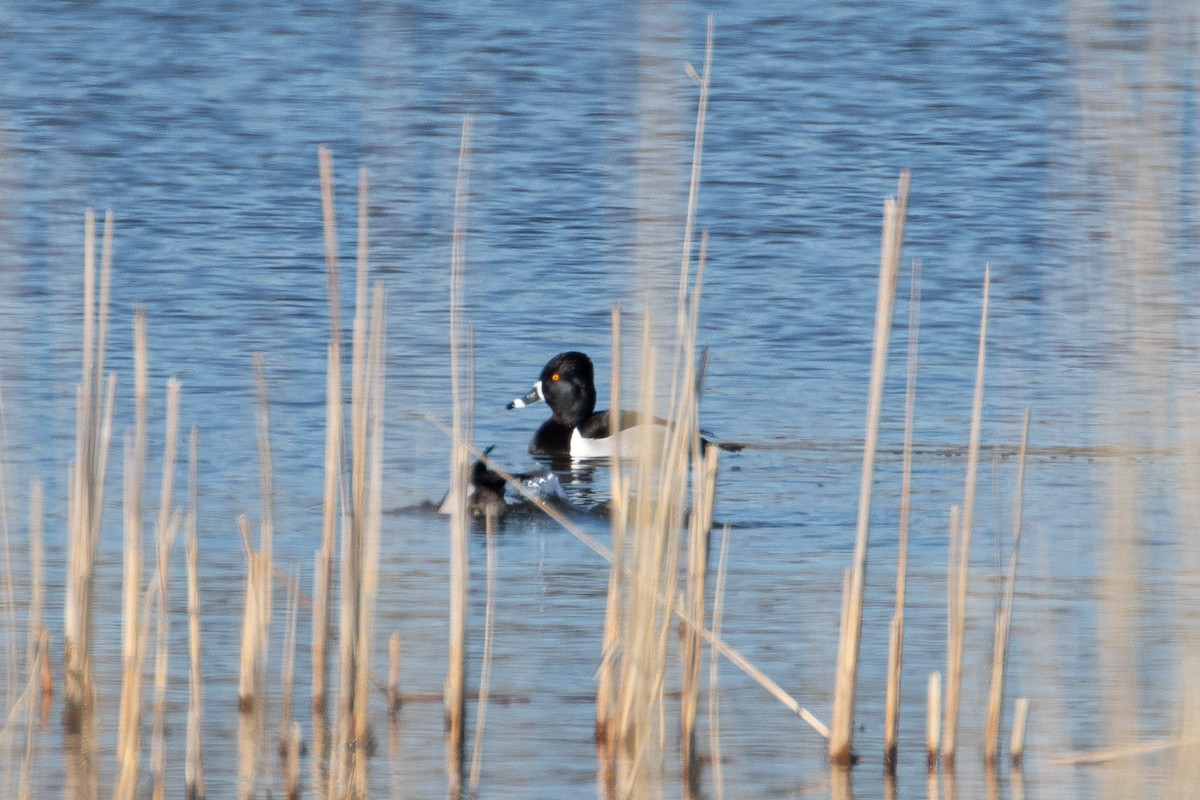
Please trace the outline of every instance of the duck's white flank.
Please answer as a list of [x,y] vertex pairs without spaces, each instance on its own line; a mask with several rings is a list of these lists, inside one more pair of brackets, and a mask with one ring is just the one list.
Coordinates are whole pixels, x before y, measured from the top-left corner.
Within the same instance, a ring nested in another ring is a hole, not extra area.
[[[615,440],[620,440],[620,453],[622,458],[634,458],[639,456],[648,439],[653,452],[663,448],[670,429],[663,424],[653,424],[649,426],[640,425],[625,429],[612,436],[600,439],[590,439],[583,436],[578,429],[573,429],[570,444],[570,456],[574,459],[605,458],[614,455]],[[648,433],[647,426],[651,429]]]

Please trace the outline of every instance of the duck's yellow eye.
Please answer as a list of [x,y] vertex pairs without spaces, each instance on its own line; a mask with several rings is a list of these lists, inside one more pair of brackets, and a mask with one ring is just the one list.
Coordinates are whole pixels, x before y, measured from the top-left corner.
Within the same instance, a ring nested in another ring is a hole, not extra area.
[[553,373],[550,380],[555,382],[560,380],[560,375],[557,373]]

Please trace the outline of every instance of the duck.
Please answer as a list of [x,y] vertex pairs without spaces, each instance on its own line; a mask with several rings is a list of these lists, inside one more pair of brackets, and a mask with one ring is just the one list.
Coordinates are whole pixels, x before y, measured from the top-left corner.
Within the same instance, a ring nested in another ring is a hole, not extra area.
[[[507,409],[521,408],[544,402],[550,407],[551,417],[540,426],[532,438],[529,448],[530,454],[577,459],[605,458],[613,455],[617,445],[616,439],[621,439],[620,451],[624,455],[636,455],[635,447],[642,441],[643,431],[638,430],[643,422],[641,415],[632,411],[621,411],[617,425],[613,425],[610,410],[595,411],[597,399],[593,363],[585,353],[574,351],[561,352],[549,360],[528,393],[511,401]],[[660,441],[666,438],[670,428],[664,420],[653,418],[653,437]]]
[[[484,458],[476,459],[470,470],[466,491],[466,508],[469,516],[475,518],[493,517],[499,520],[513,513],[531,513],[537,509],[536,505],[518,493],[510,497],[508,490],[508,478],[498,470],[491,468],[485,460],[492,452],[495,446],[490,446],[481,452]],[[556,507],[565,512],[578,513],[568,500],[556,475],[550,470],[541,469],[530,472],[510,473],[511,478],[520,483],[526,491],[546,503]],[[439,514],[449,515],[452,511],[450,492],[448,490],[439,503],[428,505]]]

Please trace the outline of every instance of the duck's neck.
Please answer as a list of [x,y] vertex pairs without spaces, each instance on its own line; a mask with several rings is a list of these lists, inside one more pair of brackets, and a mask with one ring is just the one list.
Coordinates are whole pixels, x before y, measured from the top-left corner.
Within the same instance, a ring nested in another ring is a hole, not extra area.
[[594,389],[589,390],[585,388],[573,402],[554,408],[554,418],[569,428],[577,428],[593,414],[596,403],[596,395]]

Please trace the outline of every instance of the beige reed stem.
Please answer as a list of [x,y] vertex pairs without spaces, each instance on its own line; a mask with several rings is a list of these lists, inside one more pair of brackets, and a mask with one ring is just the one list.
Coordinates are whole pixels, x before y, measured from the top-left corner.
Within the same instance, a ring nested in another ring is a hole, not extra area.
[[960,543],[957,550],[958,560],[955,612],[947,668],[945,719],[943,725],[942,756],[945,763],[952,763],[955,755],[958,717],[961,699],[962,650],[965,631],[967,583],[969,571],[969,557],[979,453],[983,392],[986,357],[986,345],[990,283],[990,266],[986,266],[984,275],[977,364],[973,399],[966,479],[962,512]]
[[886,369],[889,339],[899,267],[909,180],[909,172],[900,175],[896,200],[889,198],[885,202],[885,216],[876,312],[870,388],[868,400],[867,423],[860,484],[859,504],[849,601],[839,647],[829,751],[830,762],[837,767],[852,763],[853,720],[868,550],[871,492]]

